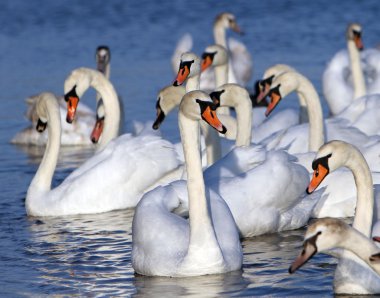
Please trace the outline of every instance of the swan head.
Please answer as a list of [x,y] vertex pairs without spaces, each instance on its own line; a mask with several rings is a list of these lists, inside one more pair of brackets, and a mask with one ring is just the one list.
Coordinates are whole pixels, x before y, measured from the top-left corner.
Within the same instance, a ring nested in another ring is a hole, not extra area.
[[207,47],[202,55],[201,69],[202,73],[205,70],[210,66],[217,66],[224,65],[228,63],[228,55],[227,51],[223,46],[215,44]]
[[275,65],[270,67],[265,70],[262,80],[259,81],[258,85],[258,89],[257,102],[259,103],[267,96],[274,78],[286,72],[295,72],[296,70],[288,65],[284,64],[277,64]]
[[168,86],[160,90],[157,100],[156,105],[156,119],[153,124],[153,129],[157,130],[166,117],[170,112],[172,110],[180,104],[182,98],[186,93],[186,89],[182,86]]
[[97,65],[97,70],[98,70],[104,74],[105,74],[107,67],[107,66],[110,62],[111,56],[109,47],[104,45],[102,45],[97,47],[95,56]]
[[313,192],[320,184],[329,173],[335,170],[345,164],[352,158],[351,153],[359,151],[353,146],[343,141],[334,140],[327,143],[320,147],[312,164],[312,167],[314,171],[312,178],[308,187],[306,191],[309,194]]
[[350,23],[347,28],[346,33],[346,39],[349,41],[353,41],[355,45],[358,50],[363,50],[364,48],[362,41],[362,28],[360,24],[356,23]]
[[224,126],[218,118],[216,112],[217,107],[206,93],[198,91],[191,91],[186,94],[181,101],[179,109],[181,114],[187,118],[192,120],[197,121],[203,120],[220,133],[225,134],[227,131],[226,127]]
[[215,27],[219,26],[226,29],[230,29],[237,33],[242,34],[243,34],[243,32],[239,26],[238,26],[235,15],[234,15],[231,13],[226,12],[219,14],[215,19],[214,25]]
[[327,250],[338,247],[342,247],[340,243],[344,242],[347,237],[347,232],[350,228],[348,224],[347,224],[341,220],[334,218],[324,218],[315,222],[309,226],[306,232],[304,239],[302,252],[296,258],[289,268],[289,273],[293,273],[302,266],[318,252]]
[[43,92],[36,96],[36,109],[35,111],[38,118],[37,122],[36,129],[38,132],[42,132],[46,129],[49,119],[49,111],[47,106],[48,104],[52,114],[54,110],[54,115],[59,114],[59,107],[58,102],[56,97],[53,93],[47,92]]
[[286,97],[289,94],[297,89],[299,85],[299,82],[297,78],[298,74],[295,72],[286,72],[274,77],[269,91],[268,96],[270,100],[265,115],[269,116],[270,114],[280,102],[282,98]]
[[68,123],[72,123],[75,117],[76,110],[79,102],[79,99],[90,86],[91,75],[89,75],[89,71],[93,71],[85,68],[78,68],[71,72],[71,73],[66,79],[64,83],[64,94],[65,92],[64,98],[67,103],[67,115],[66,120]]
[[175,86],[179,86],[183,84],[187,78],[190,78],[199,75],[201,72],[200,62],[200,58],[195,54],[191,52],[186,52],[181,55],[181,59],[177,76],[173,84]]

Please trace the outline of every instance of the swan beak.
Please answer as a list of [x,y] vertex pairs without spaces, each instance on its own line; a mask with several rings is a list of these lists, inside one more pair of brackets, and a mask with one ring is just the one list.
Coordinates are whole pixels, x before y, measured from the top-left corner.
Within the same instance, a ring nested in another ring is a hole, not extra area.
[[379,262],[380,260],[380,253],[376,253],[378,254],[374,254],[370,256],[369,260],[372,262]]
[[211,56],[206,54],[207,53],[203,54],[203,58],[201,64],[201,70],[202,72],[206,70],[208,67],[212,65],[213,60]]
[[79,102],[79,98],[78,97],[70,96],[67,101],[67,115],[66,120],[68,123],[72,123],[75,117],[75,113]]
[[372,241],[379,242],[380,242],[380,236],[376,236],[372,238],[374,240]]
[[234,21],[231,25],[231,29],[235,32],[241,35],[245,34],[244,33],[238,25],[236,21]]
[[161,124],[164,120],[166,115],[165,114],[159,106],[156,108],[157,112],[157,116],[155,122],[154,122],[152,127],[155,131],[156,130],[159,128]]
[[188,66],[186,65],[185,65],[179,69],[177,76],[173,84],[174,86],[178,86],[182,85],[187,78],[190,73],[190,70]]
[[225,134],[227,131],[226,127],[221,123],[217,116],[216,112],[217,111],[210,108],[212,107],[208,106],[207,106],[202,113],[202,119],[215,129],[220,133]]
[[319,163],[313,174],[313,176],[308,187],[306,191],[309,194],[311,194],[320,184],[327,175],[329,172],[329,170],[327,168],[320,164]]
[[360,35],[354,35],[354,42],[358,50],[360,50],[360,51],[364,49],[364,46]]
[[267,95],[269,91],[270,85],[271,84],[266,83],[265,82],[263,87],[259,82],[259,91],[260,89],[259,93],[256,98],[257,103],[260,103]]
[[103,131],[104,125],[104,117],[100,117],[102,118],[97,118],[94,128],[91,134],[91,139],[92,143],[97,144]]
[[291,274],[293,273],[306,263],[307,261],[313,257],[315,253],[317,253],[317,246],[309,241],[305,241],[304,243],[304,247],[300,255],[298,255],[289,268],[289,273]]
[[270,96],[271,100],[269,104],[268,105],[267,109],[265,113],[266,117],[268,117],[278,104],[282,98],[281,95],[276,92],[271,92]]

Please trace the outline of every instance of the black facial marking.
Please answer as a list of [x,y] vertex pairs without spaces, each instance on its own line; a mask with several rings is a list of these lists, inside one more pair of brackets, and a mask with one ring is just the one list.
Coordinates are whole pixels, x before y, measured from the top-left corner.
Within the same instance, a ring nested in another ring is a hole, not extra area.
[[263,88],[265,88],[265,85],[268,84],[270,86],[271,85],[274,78],[274,75],[273,75],[269,77],[260,81],[259,82],[260,86]]
[[363,34],[361,32],[356,30],[352,30],[352,31],[355,37],[356,36],[359,38],[361,38],[361,34]]
[[199,105],[201,110],[201,114],[203,114],[205,110],[206,110],[209,106],[211,110],[214,111],[218,108],[217,107],[213,102],[203,101],[199,99],[196,99],[196,101]]
[[[317,169],[319,164],[320,164],[325,168],[326,168],[329,173],[329,169],[328,160],[332,155],[333,154],[329,154],[325,156],[317,159],[312,162],[312,169],[315,170]],[[318,174],[317,172],[316,175]]]
[[46,129],[47,125],[47,122],[43,122],[39,117],[36,127],[36,130],[41,133],[42,132]]
[[268,96],[271,97],[272,94],[276,94],[277,95],[281,98],[282,98],[279,88],[280,88],[281,84],[277,85],[276,87],[274,87],[268,92]]
[[220,99],[221,93],[222,95],[225,91],[226,90],[222,90],[218,91],[215,91],[211,93],[210,94],[211,99],[212,99],[214,104],[218,107],[220,107]]
[[188,61],[182,61],[182,59],[179,67],[180,71],[182,68],[182,73],[183,75],[184,71],[186,65],[190,71],[191,66],[194,62],[194,60]]
[[156,105],[157,117],[155,121],[152,126],[153,129],[156,130],[160,127],[161,124],[164,120],[166,116],[164,112],[162,110],[160,104],[160,97],[157,101]]
[[205,58],[210,57],[211,60],[213,60],[215,55],[217,52],[217,51],[213,52],[204,52],[202,55],[202,59],[207,59]]
[[79,100],[79,98],[76,92],[76,87],[78,86],[74,85],[72,89],[67,93],[65,94],[64,99],[67,103],[70,97],[77,97]]

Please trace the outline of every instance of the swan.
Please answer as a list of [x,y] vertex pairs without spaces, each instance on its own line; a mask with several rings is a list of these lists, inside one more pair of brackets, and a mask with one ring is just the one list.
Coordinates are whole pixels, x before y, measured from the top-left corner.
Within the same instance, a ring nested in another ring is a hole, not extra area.
[[48,142],[40,165],[28,189],[25,202],[27,214],[31,216],[59,216],[73,214],[96,213],[125,208],[134,207],[145,192],[164,175],[169,173],[179,165],[174,150],[169,143],[153,135],[149,136],[133,137],[127,134],[113,140],[104,149],[93,156],[73,172],[58,186],[51,190],[51,184],[59,153],[61,131],[60,108],[55,96],[50,93],[42,93],[37,98],[36,109],[39,119],[37,129],[42,131],[47,123],[48,137]]
[[368,94],[380,93],[380,82],[379,78],[380,68],[379,64],[380,58],[380,51],[373,49],[362,51],[362,54],[358,53],[363,49],[363,45],[361,37],[362,29],[361,25],[354,23],[348,25],[346,32],[347,46],[348,54],[346,50],[339,51],[331,60],[327,66],[323,74],[322,79],[323,94],[330,108],[330,112],[334,115],[338,114],[357,99]]
[[[341,141],[331,141],[324,145],[319,149],[313,162],[314,173],[307,190],[308,193],[313,192],[327,175],[340,167],[347,167],[353,174],[357,191],[357,202],[355,215],[352,227],[364,235],[364,237],[369,238],[372,230],[373,220],[378,221],[379,219],[378,215],[373,216],[374,212],[374,196],[373,181],[370,169],[364,157],[358,149],[351,144]],[[380,293],[380,276],[372,270],[362,261],[358,257],[345,250],[336,269],[334,281],[334,289],[335,293],[344,294],[369,294]],[[353,250],[355,242],[350,245]],[[360,246],[362,245],[362,241],[360,241]]]
[[[229,78],[228,83],[237,83],[244,86],[250,79],[252,75],[252,58],[244,44],[234,39],[230,38],[227,46],[226,33],[226,29],[230,29],[238,33],[242,32],[236,21],[236,18],[233,14],[225,12],[218,15],[215,19],[213,30],[215,43],[229,49],[230,57],[230,65],[228,75]],[[185,34],[177,44],[175,51],[172,57],[172,65],[174,73],[177,73],[180,57],[182,53],[191,51],[192,45],[192,38],[190,34]],[[200,84],[200,90],[213,90],[216,86],[212,71],[208,71],[202,75],[202,78]]]
[[[252,110],[252,103],[250,106],[245,99],[250,97],[246,89],[237,84],[227,83],[228,55],[225,48],[219,45],[211,45],[204,50],[202,64],[202,69],[204,70],[211,66],[214,67],[216,81],[219,86],[215,91],[210,94],[214,100],[221,102],[220,107],[235,107],[240,106],[240,110],[236,112],[237,117],[247,117],[247,115],[252,115],[252,119],[248,125],[228,115],[220,115],[218,107],[218,114],[228,129],[226,135],[227,139],[236,139],[236,146],[242,145],[242,141],[237,139],[238,123],[241,122],[241,131],[252,126],[251,130],[255,130],[253,136],[248,143],[244,141],[246,146],[251,142],[258,143],[268,136],[278,131],[298,123],[298,119],[294,121],[292,115],[296,115],[293,110],[287,110],[277,114],[269,120],[264,118],[264,108],[258,107]],[[247,130],[244,137],[251,137]],[[242,105],[245,101],[245,106]]]
[[241,269],[243,256],[238,232],[233,218],[229,209],[223,199],[219,197],[209,202],[209,190],[205,189],[199,151],[199,122],[203,119],[223,134],[226,130],[216,116],[215,107],[208,95],[200,91],[193,91],[186,94],[181,101],[178,120],[185,157],[188,178],[187,182],[189,207],[189,221],[171,212],[181,203],[175,194],[175,190],[170,187],[159,187],[147,193],[136,207],[132,225],[132,266],[138,274],[153,276],[192,276],[224,273]]
[[[341,220],[334,218],[323,218],[315,222],[309,226],[305,234],[302,252],[297,257],[290,267],[289,269],[289,273],[293,273],[301,267],[317,253],[336,248],[346,249],[354,254],[362,260],[378,274],[378,279],[380,279],[380,263],[375,262],[380,258],[380,248],[367,237]],[[355,271],[355,274],[361,275],[362,272]]]
[[[242,237],[247,237],[284,230],[299,228],[307,223],[316,200],[303,200],[304,188],[310,175],[302,166],[295,164],[295,158],[282,151],[267,152],[262,146],[250,146],[250,136],[251,130],[243,127],[251,127],[250,123],[252,110],[252,104],[247,91],[243,88],[234,84],[227,84],[237,88],[227,89],[221,95],[222,100],[215,104],[228,104],[236,109],[238,121],[238,135],[236,139],[236,147],[230,152],[205,170],[205,177],[206,185],[224,198],[232,212]],[[184,182],[179,181],[170,186],[175,188],[175,192],[182,200],[181,206],[185,214],[187,209],[186,202],[187,195]],[[196,60],[189,53],[182,57],[182,63],[188,62],[190,69],[186,65],[179,73],[178,83],[184,81],[186,74],[190,72]],[[245,91],[245,96],[231,96],[230,90],[241,90]],[[263,179],[270,175],[273,182],[269,189]],[[162,110],[167,109],[160,105]]]
[[[261,80],[257,83],[258,89],[258,94],[255,96],[258,103],[265,99],[270,90],[270,87],[275,77],[276,77],[286,72],[297,72],[297,70],[290,66],[285,64],[276,64],[266,69]],[[297,94],[298,98],[300,107],[299,116],[296,115],[291,118],[288,115],[287,120],[288,124],[282,122],[278,124],[275,122],[280,127],[285,125],[285,129],[295,124],[308,122],[308,116],[307,111],[306,102],[302,94],[299,93]],[[292,109],[286,109],[288,110],[293,111]],[[281,112],[284,113],[284,111]]]
[[[201,62],[199,57],[195,54],[191,52],[186,52],[181,55],[181,60],[178,72],[173,84],[173,86],[181,86],[186,80],[185,92],[187,93],[191,91],[200,90],[200,86]],[[207,165],[213,164],[217,160],[222,156],[220,141],[218,133],[207,125],[201,122],[201,127],[202,133],[205,139],[207,161]],[[157,101],[156,108],[160,103],[162,101]],[[154,125],[153,128],[158,127]],[[158,113],[157,120],[159,117]],[[178,96],[177,101],[178,103]]]
[[[92,143],[96,144],[99,140],[103,130],[104,126],[105,111],[104,108],[103,101],[100,94],[97,92],[96,103],[97,101],[96,110],[96,121],[93,129],[90,136]],[[104,74],[107,79],[111,78],[110,77],[110,63],[111,55],[110,50],[108,46],[103,45],[98,47],[96,53],[97,70]],[[119,95],[118,98],[120,109],[119,132],[121,133],[124,129],[123,130],[124,120],[124,112],[123,101]]]
[[103,131],[97,148],[99,150],[105,147],[109,142],[111,140],[119,135],[120,127],[120,106],[116,92],[112,84],[106,78],[103,74],[96,70],[83,67],[82,68],[78,68],[72,71],[66,79],[64,83],[64,97],[67,104],[67,112],[66,121],[71,124],[74,120],[79,100],[84,93],[90,86],[96,89],[97,93],[101,96],[104,107],[104,111],[107,116],[104,120]]
[[[62,130],[61,144],[69,146],[70,145],[91,145],[91,140],[90,136],[93,134],[96,127],[95,121],[95,117],[101,118],[101,109],[97,109],[96,116],[93,110],[84,104],[80,103],[78,106],[77,118],[71,125],[62,120],[61,124]],[[31,126],[18,133],[12,138],[11,143],[26,145],[28,144],[41,146],[42,145],[46,145],[48,138],[47,132],[39,133],[34,129],[37,123],[38,117],[36,113],[36,101],[38,95],[28,97],[26,101],[28,105],[28,109],[26,115],[28,119],[32,122]],[[110,52],[108,47],[104,46],[99,46],[96,51],[96,55],[97,69],[105,74],[108,79],[109,76],[109,58]],[[64,115],[66,114],[66,104],[63,97],[59,97],[61,119],[64,119]]]
[[323,117],[322,110],[318,94],[310,81],[298,72],[287,72],[278,76],[273,80],[269,94],[271,101],[268,106],[266,113],[267,117],[285,96],[294,91],[303,95],[306,102],[309,119],[309,125],[306,123],[299,125],[293,126],[286,130],[282,131],[263,140],[268,149],[279,148],[287,148],[288,152],[293,154],[296,153],[316,152],[324,142],[326,133],[326,140],[339,139],[354,144],[363,152],[370,164],[371,170],[378,170],[380,165],[376,151],[379,145],[379,137],[374,136],[370,137],[354,127],[349,127],[347,123],[344,119],[336,118],[331,118],[323,121]]

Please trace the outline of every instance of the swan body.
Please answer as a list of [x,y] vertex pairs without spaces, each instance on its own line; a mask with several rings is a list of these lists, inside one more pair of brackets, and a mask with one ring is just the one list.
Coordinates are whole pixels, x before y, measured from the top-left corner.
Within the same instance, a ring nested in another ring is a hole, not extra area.
[[379,77],[380,69],[379,63],[380,59],[380,51],[376,49],[371,49],[358,52],[363,49],[361,37],[362,27],[356,23],[351,23],[347,28],[346,34],[347,44],[347,50],[339,51],[331,60],[327,66],[323,74],[322,79],[323,94],[330,108],[330,112],[334,115],[338,114],[360,97],[371,94],[375,94],[380,92],[380,81]]
[[181,203],[176,194],[175,183],[168,186],[158,187],[145,195],[136,208],[132,228],[133,245],[132,252],[132,265],[136,272],[143,275],[160,276],[191,276],[223,273],[240,269],[242,264],[242,250],[239,239],[239,235],[233,218],[226,204],[221,197],[209,202],[210,190],[205,189],[199,151],[199,121],[203,118],[221,132],[226,131],[216,117],[212,101],[207,94],[199,91],[193,91],[186,94],[181,101],[179,116],[179,124],[186,164],[188,178],[187,182],[189,209],[189,219],[187,220],[173,213],[173,209],[177,208]]
[[[357,148],[345,142],[339,141],[331,141],[320,148],[313,163],[314,174],[307,190],[309,193],[313,192],[327,175],[342,166],[347,167],[352,171],[357,189],[357,202],[355,215],[352,227],[369,239],[373,225],[374,203],[374,193],[372,176],[368,165],[364,157]],[[335,293],[344,294],[371,294],[380,293],[380,275],[374,272],[367,264],[350,252],[344,251],[336,269],[334,281],[334,289]],[[375,222],[379,221],[378,214],[375,214]],[[355,247],[358,243],[354,243],[350,246]],[[358,249],[365,248],[358,244]]]
[[[95,117],[101,120],[104,116],[104,109],[101,104],[101,98],[97,95],[97,109],[96,113],[88,106],[82,103],[78,103],[77,113],[77,117],[73,123],[69,124],[64,121],[61,124],[62,129],[61,140],[61,145],[66,146],[79,145],[92,146],[92,134],[94,133],[96,126],[96,122]],[[47,131],[40,133],[36,131],[35,126],[36,126],[38,117],[36,113],[36,99],[38,95],[29,97],[26,101],[28,106],[26,114],[27,119],[31,121],[31,125],[15,135],[12,139],[10,143],[24,145],[34,145],[41,146],[46,145],[48,138]],[[97,48],[96,55],[97,69],[105,75],[108,80],[110,73],[110,52],[108,47],[104,46],[100,46]],[[61,119],[65,120],[66,108],[66,104],[63,97],[59,97]],[[121,126],[124,120],[121,117],[120,124]]]
[[160,178],[178,166],[175,153],[169,143],[155,136],[132,137],[131,135],[124,135],[114,140],[105,148],[89,159],[64,180],[59,186],[51,189],[52,179],[57,162],[60,144],[60,117],[59,106],[55,96],[50,93],[41,93],[37,100],[37,113],[42,123],[48,123],[48,143],[41,163],[28,189],[25,203],[28,216],[59,216],[73,214],[97,213],[126,208],[135,206],[145,191]]
[[[234,39],[230,38],[227,46],[226,33],[226,29],[230,29],[238,33],[241,32],[234,15],[230,13],[222,13],[216,17],[214,24],[214,39],[215,43],[229,49],[231,62],[228,72],[228,83],[237,83],[244,86],[250,79],[252,75],[252,58],[244,44]],[[182,53],[191,51],[193,43],[191,35],[185,34],[180,40],[172,57],[172,63],[173,71],[177,74],[180,57]],[[212,90],[219,86],[215,83],[215,78],[213,72],[209,70],[202,74],[200,85],[200,90]]]

